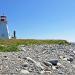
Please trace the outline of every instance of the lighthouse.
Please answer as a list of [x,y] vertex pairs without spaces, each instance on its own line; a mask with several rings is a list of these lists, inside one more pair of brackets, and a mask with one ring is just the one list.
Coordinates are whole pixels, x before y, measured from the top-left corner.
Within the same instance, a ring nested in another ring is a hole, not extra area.
[[0,16],[0,39],[9,39],[8,31],[7,22],[7,17],[5,16]]

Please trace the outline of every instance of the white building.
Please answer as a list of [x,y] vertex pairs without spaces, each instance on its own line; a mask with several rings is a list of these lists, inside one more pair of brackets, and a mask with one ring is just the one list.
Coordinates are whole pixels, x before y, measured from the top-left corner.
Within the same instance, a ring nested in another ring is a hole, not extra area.
[[7,24],[7,20],[6,16],[0,16],[0,39],[9,39],[8,30]]

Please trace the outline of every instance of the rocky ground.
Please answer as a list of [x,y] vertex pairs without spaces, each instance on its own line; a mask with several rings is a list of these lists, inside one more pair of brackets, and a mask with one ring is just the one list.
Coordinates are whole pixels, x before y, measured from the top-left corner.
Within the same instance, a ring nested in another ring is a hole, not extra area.
[[63,45],[37,45],[27,46],[22,45],[18,47],[20,48],[19,49],[22,51],[18,52],[0,52],[0,75],[75,75],[75,45],[65,45],[67,46]]

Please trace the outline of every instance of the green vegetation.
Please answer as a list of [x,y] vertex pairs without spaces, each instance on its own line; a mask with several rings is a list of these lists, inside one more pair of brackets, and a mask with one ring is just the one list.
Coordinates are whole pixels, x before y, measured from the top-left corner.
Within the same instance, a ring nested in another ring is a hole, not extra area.
[[0,52],[8,52],[19,51],[18,46],[21,45],[31,45],[38,44],[36,45],[45,44],[61,44],[68,45],[70,43],[65,40],[40,40],[26,39],[27,40],[23,39],[11,39],[9,40],[0,40]]
[[0,46],[0,52],[12,52],[19,51],[17,47],[18,46],[12,45],[8,46]]

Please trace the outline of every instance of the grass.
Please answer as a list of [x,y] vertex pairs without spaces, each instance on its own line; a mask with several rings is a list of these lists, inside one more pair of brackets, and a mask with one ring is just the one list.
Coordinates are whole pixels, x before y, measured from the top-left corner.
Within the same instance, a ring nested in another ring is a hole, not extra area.
[[38,44],[36,45],[45,44],[62,44],[66,45],[71,44],[65,40],[40,40],[26,39],[27,40],[23,39],[10,39],[8,40],[0,40],[0,52],[10,52],[19,51],[18,46],[21,45],[31,45]]
[[15,52],[19,51],[17,47],[18,46],[12,45],[10,46],[0,46],[0,52]]

